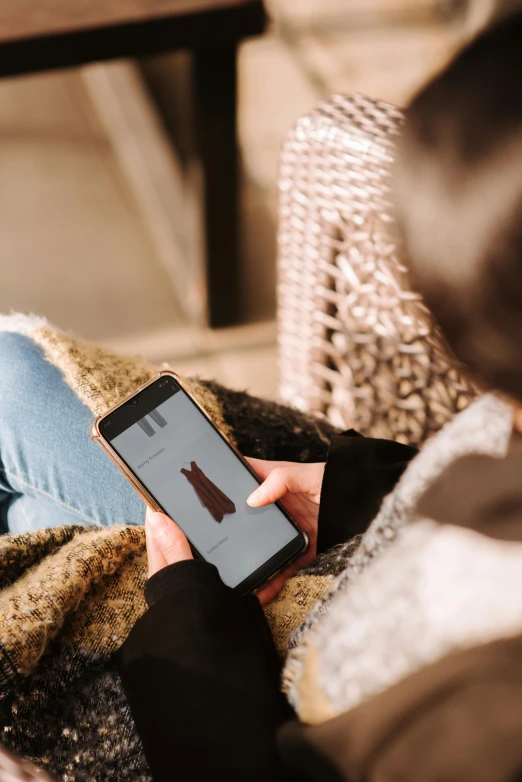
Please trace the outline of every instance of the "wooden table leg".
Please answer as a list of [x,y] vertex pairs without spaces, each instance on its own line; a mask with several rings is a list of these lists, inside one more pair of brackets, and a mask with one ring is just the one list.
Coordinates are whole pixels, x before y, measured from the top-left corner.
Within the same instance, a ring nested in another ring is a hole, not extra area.
[[237,41],[214,45],[207,45],[193,52],[193,78],[195,122],[198,149],[202,167],[203,183],[202,201],[208,310],[208,322],[211,327],[229,326],[238,322],[240,309],[238,217],[239,201],[239,159],[237,133]]

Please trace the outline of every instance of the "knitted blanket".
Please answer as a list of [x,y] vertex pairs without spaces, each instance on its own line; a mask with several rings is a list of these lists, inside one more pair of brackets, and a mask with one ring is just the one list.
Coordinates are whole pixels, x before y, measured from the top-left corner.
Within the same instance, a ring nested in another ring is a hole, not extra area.
[[[115,519],[115,527],[105,528],[66,527],[40,530],[30,534],[0,536],[0,742],[66,781],[129,780],[140,782],[151,778],[112,658],[145,608],[143,593],[146,569],[144,532],[141,528],[123,526],[123,519]],[[224,388],[213,382],[185,379],[196,398],[244,454],[262,458],[301,461],[323,461],[334,430],[326,421],[309,417],[285,407]],[[23,333],[40,346],[49,362],[59,368],[68,384],[95,415],[102,413],[158,371],[140,357],[124,357],[56,330],[43,319],[13,316],[0,319],[0,330]],[[266,612],[279,649],[284,653],[290,636],[334,579],[330,572],[321,566],[317,571],[295,576]]]
[[[486,394],[438,433],[410,464],[396,488],[387,496],[365,535],[320,557],[312,566],[294,576],[265,611],[280,653],[287,656],[283,685],[302,720],[316,723],[342,712],[447,652],[522,632],[522,545],[489,540],[472,531],[443,526],[416,517],[415,506],[420,495],[454,459],[472,452],[500,457],[505,453],[512,429],[512,410],[506,402]],[[143,529],[119,525],[101,529],[70,527],[0,538],[0,710],[1,742],[64,780],[150,780],[149,772],[112,658],[144,610],[145,550]],[[191,391],[243,453],[262,458],[301,461],[324,460],[334,429],[326,422],[206,381],[190,380]],[[62,333],[37,318],[0,318],[0,329],[22,332],[35,341],[92,413],[101,413],[158,371],[142,359],[122,357]]]
[[474,453],[501,459],[506,454],[513,429],[513,408],[507,401],[487,393],[468,407],[436,434],[410,463],[396,486],[385,498],[375,518],[363,536],[326,554],[324,565],[331,573],[334,559],[340,572],[323,598],[318,601],[292,639],[284,673],[284,687],[301,720],[314,724],[335,717],[446,654],[522,633],[522,544],[493,540],[472,530],[440,524],[418,516],[415,508],[422,494],[456,459]]

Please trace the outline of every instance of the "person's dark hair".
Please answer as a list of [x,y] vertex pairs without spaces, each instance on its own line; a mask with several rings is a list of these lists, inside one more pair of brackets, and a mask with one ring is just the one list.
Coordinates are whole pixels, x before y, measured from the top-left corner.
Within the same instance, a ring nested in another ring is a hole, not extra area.
[[414,286],[421,292],[457,358],[470,368],[476,378],[522,401],[522,13],[517,13],[481,34],[460,53],[441,74],[419,93],[408,109],[395,172],[395,193],[398,222]]

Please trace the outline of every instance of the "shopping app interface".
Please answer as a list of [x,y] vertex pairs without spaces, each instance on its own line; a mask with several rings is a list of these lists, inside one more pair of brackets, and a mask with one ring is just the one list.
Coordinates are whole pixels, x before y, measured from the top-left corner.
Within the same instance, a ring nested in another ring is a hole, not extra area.
[[246,499],[259,485],[187,396],[182,392],[178,392],[146,416],[113,439],[111,444],[169,515],[180,525],[192,543],[206,559],[217,567],[224,582],[234,588],[299,534],[275,505],[253,509],[246,504]]

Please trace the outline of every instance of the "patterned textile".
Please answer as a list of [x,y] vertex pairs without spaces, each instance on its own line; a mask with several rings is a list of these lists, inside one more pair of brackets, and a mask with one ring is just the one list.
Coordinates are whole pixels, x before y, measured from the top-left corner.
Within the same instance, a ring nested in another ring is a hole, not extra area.
[[513,427],[513,409],[509,403],[487,393],[463,411],[430,440],[408,466],[394,490],[385,498],[377,515],[363,536],[324,555],[308,572],[317,573],[321,566],[328,572],[329,590],[315,603],[299,630],[292,637],[284,674],[284,687],[301,720],[316,724],[344,712],[407,675],[447,653],[522,632],[522,545],[493,541],[480,534],[416,517],[415,506],[426,488],[456,459],[472,453],[501,458],[506,454]]
[[[282,657],[288,652],[283,684],[302,721],[315,723],[342,712],[448,651],[522,632],[522,546],[515,544],[488,540],[469,530],[457,530],[415,518],[415,505],[421,493],[456,459],[470,452],[502,457],[506,451],[513,425],[513,411],[506,402],[488,394],[470,406],[427,443],[385,501],[365,535],[333,549],[291,579],[265,612]],[[146,573],[143,529],[119,525],[101,529],[68,527],[0,538],[0,742],[66,781],[130,780],[148,782],[150,776],[113,661],[113,656],[144,609],[143,588]],[[303,461],[323,461],[335,430],[326,421],[207,382],[191,380],[192,392],[243,453],[261,458]],[[157,371],[142,359],[121,357],[52,329],[45,321],[19,316],[0,320],[0,328],[26,334],[42,347],[48,360],[59,368],[80,399],[95,413],[101,413]],[[491,577],[483,590],[480,580],[486,568]],[[459,584],[459,602],[453,599],[452,588]],[[480,610],[487,597],[490,611]]]
[[[150,776],[112,658],[145,608],[143,593],[146,560],[143,528],[118,525],[108,528],[62,527],[0,538],[0,742],[66,781],[128,780],[145,782]],[[222,388],[217,383],[185,380],[198,400],[243,453],[261,458],[307,461],[324,460],[334,429],[325,421],[298,413],[285,407]],[[100,414],[139,385],[152,378],[157,370],[140,358],[123,357],[55,330],[43,319],[13,316],[0,319],[0,329],[26,334],[41,346],[47,359],[61,370],[67,382],[94,414]],[[282,596],[266,611],[279,648],[285,650],[290,635],[332,579],[323,573],[292,578]]]

